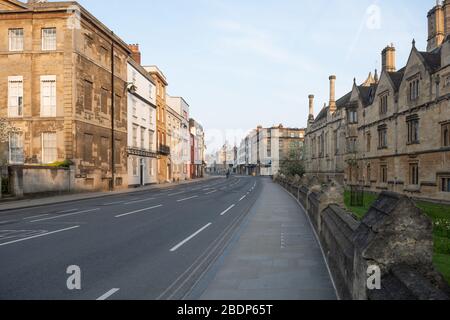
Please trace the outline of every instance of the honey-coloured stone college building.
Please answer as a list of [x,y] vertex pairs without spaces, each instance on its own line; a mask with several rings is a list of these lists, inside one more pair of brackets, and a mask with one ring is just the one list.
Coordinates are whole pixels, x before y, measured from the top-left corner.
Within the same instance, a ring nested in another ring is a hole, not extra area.
[[382,51],[382,66],[381,73],[370,74],[367,80],[359,86],[355,80],[351,91],[336,100],[335,95],[335,86],[336,76],[330,76],[330,103],[322,109],[318,115],[314,117],[314,96],[310,95],[310,107],[308,125],[305,140],[307,177],[312,180],[323,182],[335,181],[341,184],[363,186],[367,190],[377,192],[388,190],[414,197],[450,201],[450,0],[436,5],[428,14],[428,45],[426,51],[419,50],[413,40],[409,57],[405,67],[396,68],[396,50],[393,44],[388,46]]

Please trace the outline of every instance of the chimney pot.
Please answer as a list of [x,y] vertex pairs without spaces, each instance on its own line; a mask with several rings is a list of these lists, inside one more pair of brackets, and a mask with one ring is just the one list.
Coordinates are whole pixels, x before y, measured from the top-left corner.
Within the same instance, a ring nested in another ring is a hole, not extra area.
[[389,45],[382,52],[382,71],[389,72],[395,72],[396,70],[396,50],[393,44]]
[[308,96],[309,100],[309,120],[314,120],[314,100],[315,96],[311,94],[311,95]]
[[330,113],[334,114],[333,113],[336,111],[336,107],[335,90],[336,75],[331,75],[329,78],[330,82],[330,99],[329,103]]
[[139,44],[129,44],[128,46],[131,52],[131,58],[140,65],[141,63],[141,54]]

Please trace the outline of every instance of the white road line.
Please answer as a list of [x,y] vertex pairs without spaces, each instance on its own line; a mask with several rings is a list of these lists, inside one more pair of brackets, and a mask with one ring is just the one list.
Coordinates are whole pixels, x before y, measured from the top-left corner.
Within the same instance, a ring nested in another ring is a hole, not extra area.
[[103,206],[107,206],[111,205],[120,204],[124,202],[125,201],[115,201],[117,202],[105,203],[104,202]]
[[31,221],[31,223],[39,222],[44,221],[56,219],[62,218],[75,215],[92,212],[94,211],[98,211],[101,209],[99,208],[94,208],[96,209],[92,209],[81,211],[76,212],[62,215],[60,215],[52,217],[35,220]]
[[121,289],[115,288],[113,289],[112,289],[104,294],[100,297],[95,300],[99,301],[103,301],[106,300],[113,295],[119,291]]
[[235,207],[235,204],[231,205],[230,207],[220,214],[222,216],[229,212],[229,211]]
[[187,191],[182,191],[180,192],[168,194],[168,196],[173,196],[181,194],[186,192]]
[[137,213],[138,213],[151,210],[154,209],[162,207],[164,205],[156,205],[158,206],[153,206],[151,207],[138,210],[122,214],[114,216],[116,217],[114,218],[118,218],[130,215]]
[[217,190],[212,190],[214,191],[211,191],[207,193],[204,194],[207,195],[212,194],[217,192]]
[[0,247],[3,246],[16,243],[21,242],[32,239],[46,236],[54,234],[59,233],[66,231],[72,230],[81,227],[79,226],[75,226],[73,227],[72,227],[55,231],[49,232],[42,234],[29,237],[21,239],[8,242],[0,244]]
[[246,195],[245,195],[239,199],[239,203],[240,202],[246,198],[248,196]]
[[198,196],[193,196],[191,197],[178,200],[177,201],[177,202],[181,202],[189,200],[196,198],[198,198]]
[[131,201],[124,204],[127,205],[132,204],[145,202],[155,200],[155,198],[149,198],[147,199],[146,199]]
[[209,223],[187,238],[171,249],[170,250],[171,252],[175,252],[177,250],[189,241],[191,240],[199,234],[213,224],[211,223]]
[[31,220],[36,218],[48,216],[50,214],[40,214],[42,215],[37,215],[25,218],[22,220]]

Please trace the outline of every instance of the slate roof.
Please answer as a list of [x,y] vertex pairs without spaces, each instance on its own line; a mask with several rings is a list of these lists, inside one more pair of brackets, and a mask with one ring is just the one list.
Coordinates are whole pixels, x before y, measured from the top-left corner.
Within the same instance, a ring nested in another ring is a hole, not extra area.
[[373,84],[369,86],[358,86],[363,104],[363,106],[367,106],[372,103],[376,90],[378,85],[377,84]]
[[[336,101],[336,105],[337,109],[340,109],[344,107],[349,101],[351,97],[352,92],[350,92],[348,93]],[[325,118],[326,118],[327,115],[329,110],[329,106],[327,106],[322,109],[316,118],[315,121],[319,121]]]
[[395,92],[398,92],[399,89],[404,76],[405,68],[405,67],[395,72],[389,72],[387,73],[388,75],[391,79],[394,85]]
[[436,72],[441,66],[441,54],[440,49],[439,49],[432,52],[420,52],[419,50],[419,53],[423,58],[427,67],[431,72],[432,73]]

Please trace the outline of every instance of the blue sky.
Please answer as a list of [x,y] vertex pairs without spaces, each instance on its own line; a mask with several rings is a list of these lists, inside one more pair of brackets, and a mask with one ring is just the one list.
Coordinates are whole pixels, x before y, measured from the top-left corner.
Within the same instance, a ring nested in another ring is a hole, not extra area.
[[397,49],[397,67],[403,67],[410,52],[412,39],[416,39],[418,48],[425,50],[427,35],[427,12],[435,5],[435,0],[206,0],[127,0],[80,0],[79,2],[127,42],[140,44],[143,57],[143,64],[156,64],[163,70],[169,81],[168,94],[183,96],[191,106],[191,115],[205,126],[210,151],[218,147],[227,139],[230,143],[239,142],[239,138],[247,131],[259,125],[268,126],[281,123],[293,127],[305,127],[308,114],[308,93],[316,94],[316,115],[328,98],[328,78],[331,73],[337,75],[337,96],[350,92],[354,76],[360,82],[364,81],[370,71],[380,67],[380,52],[387,44],[394,43]]

